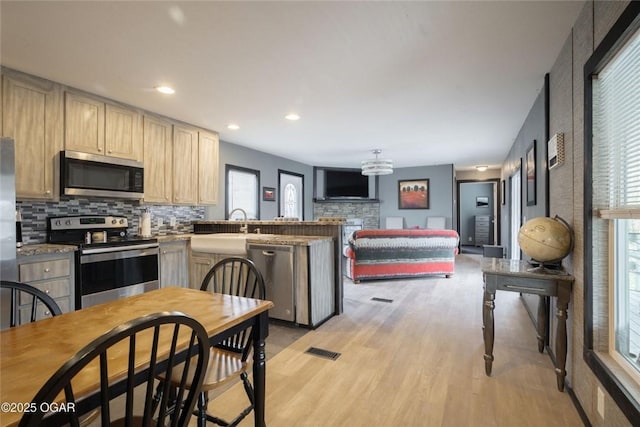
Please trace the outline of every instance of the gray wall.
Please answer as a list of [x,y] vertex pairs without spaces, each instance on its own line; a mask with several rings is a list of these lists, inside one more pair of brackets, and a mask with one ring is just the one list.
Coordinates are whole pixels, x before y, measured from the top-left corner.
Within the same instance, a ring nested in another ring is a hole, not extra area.
[[[459,232],[461,245],[475,245],[475,215],[486,215],[493,216],[494,197],[493,188],[494,183],[468,183],[464,182],[460,184],[460,228]],[[476,197],[488,197],[489,204],[485,207],[476,207]],[[493,227],[491,226],[489,233],[490,243],[493,238]]]
[[[511,254],[510,241],[510,196],[511,192],[509,179],[520,166],[522,160],[521,182],[522,206],[522,213],[521,224],[534,217],[546,216],[547,210],[547,173],[546,150],[545,99],[544,81],[540,81],[541,89],[506,158],[503,166],[502,177],[506,182],[505,203],[501,220],[501,233],[503,245],[507,248],[507,253]],[[535,139],[537,145],[536,156],[536,204],[532,206],[527,206],[526,154]]]
[[[225,168],[226,164],[253,169],[260,171],[260,219],[267,220],[275,218],[278,214],[278,196],[277,192],[278,182],[278,169],[305,175],[304,176],[304,220],[313,220],[313,204],[312,200],[313,186],[313,167],[308,165],[281,157],[276,156],[238,145],[220,141],[219,196],[217,205],[206,207],[206,220],[220,220],[225,218],[225,199],[226,195]],[[262,190],[264,186],[276,188],[276,201],[262,201]]]
[[[394,174],[379,176],[380,223],[383,227],[387,216],[404,216],[405,227],[409,228],[418,226],[424,229],[427,216],[442,216],[446,218],[446,228],[453,228],[452,223],[454,216],[454,173],[452,164],[394,169]],[[429,179],[429,209],[398,209],[398,181],[415,179]]]

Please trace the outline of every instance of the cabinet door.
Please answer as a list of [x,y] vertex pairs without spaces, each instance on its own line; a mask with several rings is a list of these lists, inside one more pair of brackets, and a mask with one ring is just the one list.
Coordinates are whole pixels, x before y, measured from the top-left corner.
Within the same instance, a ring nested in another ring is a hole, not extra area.
[[203,280],[206,275],[216,262],[216,256],[213,254],[208,254],[206,255],[192,255],[190,265],[190,287],[194,289],[200,289]]
[[160,245],[160,287],[172,286],[189,287],[188,262],[187,246],[185,242],[172,243]]
[[[62,254],[48,254],[18,257],[18,273],[19,281],[36,287],[53,298],[64,314],[75,309],[75,287],[74,254],[71,252]],[[28,322],[29,316],[26,316],[25,309],[32,299],[20,297],[18,303],[20,315],[20,323]],[[43,305],[38,308],[38,319],[50,317]]]
[[54,200],[57,196],[58,176],[58,165],[55,160],[58,152],[63,148],[62,107],[61,87],[54,83],[25,77],[24,79],[3,75],[3,99],[2,120],[4,124],[4,135],[15,139],[15,168],[16,196],[20,198]]
[[199,152],[198,159],[198,204],[217,204],[218,192],[219,156],[219,140],[217,134],[205,132],[199,132],[199,141],[198,148]]
[[105,147],[106,155],[111,156],[135,160],[142,161],[141,124],[141,115],[136,111],[117,106],[110,104],[106,104],[105,109]]
[[166,122],[145,115],[144,120],[144,198],[145,202],[171,203],[172,199],[172,125]]
[[103,102],[84,96],[68,92],[65,93],[65,149],[104,155],[104,110],[105,106]]
[[198,133],[196,130],[179,126],[174,126],[173,141],[173,201],[177,204],[186,204],[193,205],[197,204],[198,166]]

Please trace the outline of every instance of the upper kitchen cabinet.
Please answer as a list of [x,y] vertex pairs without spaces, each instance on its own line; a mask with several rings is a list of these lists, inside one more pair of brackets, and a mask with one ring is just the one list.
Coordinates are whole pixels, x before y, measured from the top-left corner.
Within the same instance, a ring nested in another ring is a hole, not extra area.
[[219,140],[218,135],[214,133],[201,131],[199,134],[198,158],[199,162],[198,169],[198,203],[206,205],[217,204],[218,194],[219,156]]
[[173,131],[173,202],[177,204],[197,205],[198,201],[198,131],[188,127],[175,125]]
[[173,201],[172,196],[172,149],[173,145],[172,124],[161,119],[147,116],[145,114],[143,135],[144,147],[144,198],[145,202],[157,203],[170,203]]
[[18,199],[32,199],[55,200],[58,194],[57,188],[59,184],[58,176],[59,170],[57,159],[58,154],[63,147],[63,100],[61,86],[52,82],[3,69],[2,84],[2,106],[3,136],[15,139],[15,165],[16,195]]
[[72,92],[65,92],[65,149],[135,160],[142,161],[143,151],[141,139],[142,129],[142,123],[141,116],[137,111],[103,101],[103,100]]

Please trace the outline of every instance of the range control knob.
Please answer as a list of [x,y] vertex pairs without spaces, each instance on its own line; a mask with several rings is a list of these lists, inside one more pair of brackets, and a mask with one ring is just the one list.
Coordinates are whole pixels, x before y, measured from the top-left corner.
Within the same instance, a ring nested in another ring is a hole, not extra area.
[[117,222],[117,220],[116,219],[112,219],[111,222],[112,224],[116,224]]
[[120,219],[119,223],[122,224],[124,224],[124,219]]
[[55,225],[59,226],[61,225],[61,221],[60,220],[56,220],[54,223],[55,223]]
[[67,225],[71,225],[71,220],[66,220],[65,223]]

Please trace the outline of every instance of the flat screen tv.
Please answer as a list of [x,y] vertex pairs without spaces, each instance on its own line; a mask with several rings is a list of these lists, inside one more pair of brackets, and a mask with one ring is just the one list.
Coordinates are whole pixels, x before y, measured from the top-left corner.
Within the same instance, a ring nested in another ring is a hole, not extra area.
[[335,170],[325,169],[325,198],[369,198],[369,177],[362,175],[360,170]]

